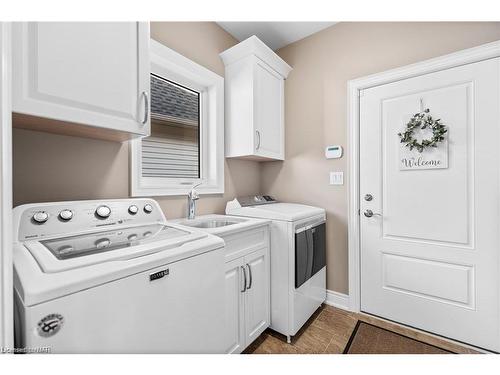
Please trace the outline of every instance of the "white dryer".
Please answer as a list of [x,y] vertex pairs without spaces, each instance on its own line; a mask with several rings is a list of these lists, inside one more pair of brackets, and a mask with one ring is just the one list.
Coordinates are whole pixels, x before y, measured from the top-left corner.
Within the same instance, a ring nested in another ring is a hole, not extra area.
[[14,208],[15,326],[16,348],[25,348],[29,351],[46,348],[52,353],[219,353],[223,351],[224,313],[224,275],[223,240],[211,235],[167,222],[157,202],[151,199],[124,199],[120,200],[59,202],[24,205]]
[[326,299],[326,253],[325,232],[326,214],[324,209],[300,204],[278,202],[268,195],[237,198],[227,203],[226,208],[226,214],[231,215],[267,219],[272,220],[271,229],[271,323],[270,328],[287,336],[288,342]]

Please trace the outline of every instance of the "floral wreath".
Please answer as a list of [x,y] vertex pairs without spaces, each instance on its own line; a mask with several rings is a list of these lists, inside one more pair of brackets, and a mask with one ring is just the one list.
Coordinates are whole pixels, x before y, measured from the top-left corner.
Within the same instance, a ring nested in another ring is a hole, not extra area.
[[[426,147],[437,147],[438,144],[444,140],[444,136],[447,131],[446,127],[441,123],[441,119],[434,120],[429,113],[429,108],[415,114],[406,125],[406,131],[397,134],[401,138],[400,142],[405,144],[405,147],[409,147],[410,151],[416,148],[421,153]],[[420,143],[413,137],[414,131],[419,128],[422,129],[430,128],[433,134],[430,139],[423,139]]]

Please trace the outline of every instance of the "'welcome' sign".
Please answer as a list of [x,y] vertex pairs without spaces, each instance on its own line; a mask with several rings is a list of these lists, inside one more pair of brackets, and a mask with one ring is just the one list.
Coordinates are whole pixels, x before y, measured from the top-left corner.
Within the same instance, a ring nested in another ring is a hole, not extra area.
[[448,168],[448,143],[446,139],[435,148],[426,148],[421,153],[414,149],[410,151],[408,147],[400,144],[399,160],[400,170],[414,170],[437,169],[443,169]]

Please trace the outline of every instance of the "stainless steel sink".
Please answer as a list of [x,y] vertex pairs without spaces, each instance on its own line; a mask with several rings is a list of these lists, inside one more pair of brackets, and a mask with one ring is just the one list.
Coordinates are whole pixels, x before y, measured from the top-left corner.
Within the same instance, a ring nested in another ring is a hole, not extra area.
[[205,219],[195,219],[191,221],[185,221],[180,224],[184,225],[199,228],[218,228],[240,223],[246,220],[242,219],[240,220],[232,218],[231,219],[217,218],[207,218]]

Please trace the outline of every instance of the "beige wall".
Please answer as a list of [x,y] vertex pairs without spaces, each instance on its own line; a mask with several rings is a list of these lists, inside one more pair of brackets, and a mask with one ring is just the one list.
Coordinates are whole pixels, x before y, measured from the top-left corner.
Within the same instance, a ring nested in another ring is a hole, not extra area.
[[348,186],[328,186],[328,171],[343,171],[347,179],[347,157],[335,160],[325,160],[324,147],[330,144],[341,144],[348,153],[346,121],[346,84],[348,80],[500,39],[500,23],[341,23],[281,49],[277,53],[294,68],[286,81],[286,161],[267,163],[261,165],[261,191],[274,195],[283,200],[300,202],[325,207],[328,215],[327,236],[327,288],[344,293],[348,293],[347,234],[347,208]]
[[[14,166],[14,205],[35,202],[81,199],[122,198],[129,196],[128,145],[104,141],[58,135],[19,129],[14,129],[13,140]],[[235,39],[214,23],[208,22],[186,23],[169,23],[151,23],[151,37],[220,75],[224,76],[224,65],[217,54],[237,43]],[[225,171],[225,195],[202,196],[198,203],[198,213],[223,213],[226,201],[237,195],[250,195],[259,193],[260,170],[257,163],[249,161],[227,160]],[[184,217],[186,213],[186,197],[159,197],[159,201],[168,218]]]

